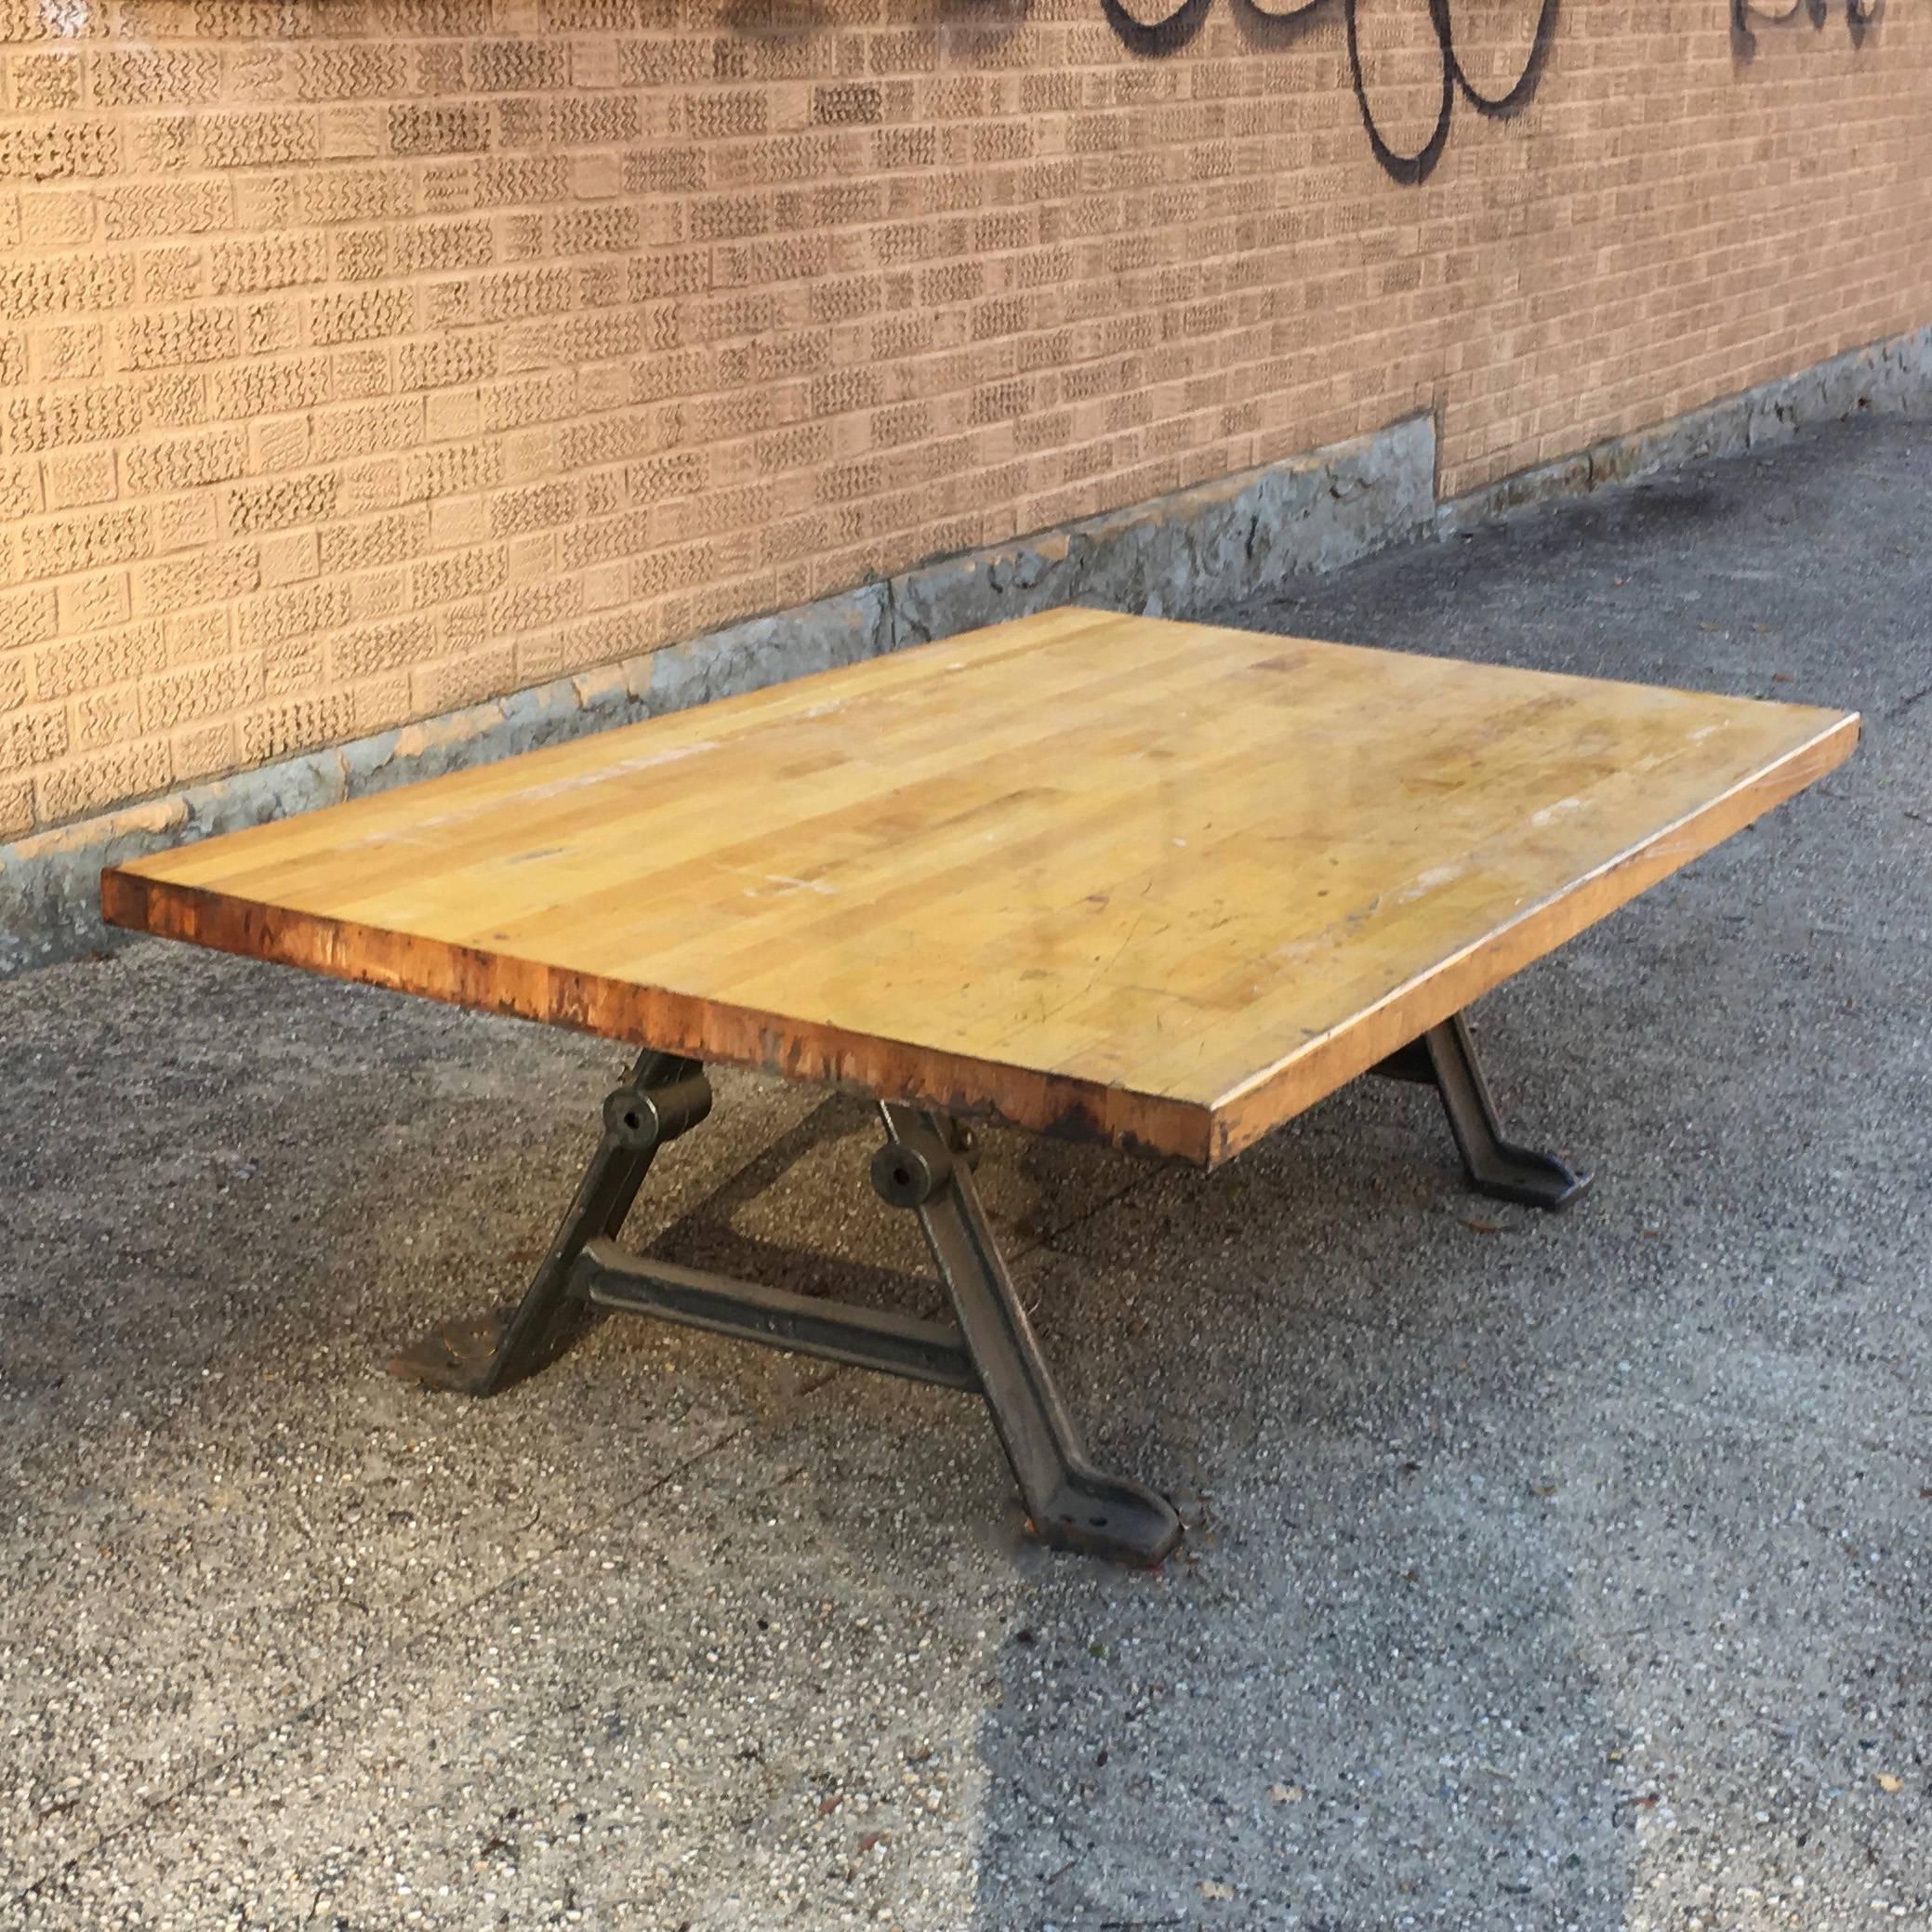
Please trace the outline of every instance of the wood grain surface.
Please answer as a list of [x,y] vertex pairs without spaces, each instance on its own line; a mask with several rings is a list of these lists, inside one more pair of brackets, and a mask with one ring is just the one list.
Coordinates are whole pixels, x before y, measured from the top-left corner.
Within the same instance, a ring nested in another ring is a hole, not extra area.
[[103,908],[113,923],[431,997],[1023,1125],[1141,1146],[1210,1165],[1225,1158],[1834,767],[1857,744],[1856,715],[1066,608],[113,867],[103,878]]

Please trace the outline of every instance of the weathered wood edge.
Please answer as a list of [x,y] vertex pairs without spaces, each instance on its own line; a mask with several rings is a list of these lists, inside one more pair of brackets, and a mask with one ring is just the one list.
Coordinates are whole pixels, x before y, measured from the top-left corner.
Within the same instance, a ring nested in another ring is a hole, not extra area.
[[1207,1167],[1217,1167],[1480,997],[1837,768],[1859,745],[1862,721],[1859,713],[1845,713],[1812,737],[1710,801],[1546,898],[1329,1032],[1303,1043],[1215,1102]]
[[102,917],[112,925],[470,1008],[555,1025],[716,1063],[724,1063],[1026,1129],[1052,1137],[1103,1143],[1208,1166],[1212,1116],[1205,1105],[1112,1087],[1062,1074],[1038,1072],[687,995],[254,901],[111,867],[101,877]]

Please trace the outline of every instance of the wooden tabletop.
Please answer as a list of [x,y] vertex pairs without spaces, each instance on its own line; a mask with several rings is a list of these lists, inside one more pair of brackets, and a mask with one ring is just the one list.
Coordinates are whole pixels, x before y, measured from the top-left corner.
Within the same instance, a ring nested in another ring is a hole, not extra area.
[[1066,609],[182,848],[104,874],[103,906],[112,922],[344,977],[1026,1126],[1140,1145],[1209,1165],[1227,1158],[1838,764],[1858,741],[1856,715]]

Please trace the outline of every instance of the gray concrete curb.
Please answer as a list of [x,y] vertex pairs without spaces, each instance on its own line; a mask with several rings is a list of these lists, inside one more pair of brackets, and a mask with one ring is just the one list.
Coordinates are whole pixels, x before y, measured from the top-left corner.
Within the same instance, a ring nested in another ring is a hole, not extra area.
[[1432,419],[1418,416],[1360,439],[1000,547],[947,559],[801,607],[424,721],[109,812],[0,847],[0,975],[108,946],[113,937],[99,920],[98,880],[103,867],[168,847],[954,634],[958,631],[1069,602],[1179,616],[1231,595],[1264,589],[1300,571],[1324,570],[1425,532],[1434,512],[1435,433]]
[[1840,419],[1864,410],[1891,415],[1932,414],[1932,325],[1838,357],[1665,423],[1517,475],[1446,504],[1436,500],[1434,420],[1420,415],[1353,441],[1044,534],[929,564],[785,613],[756,618],[655,653],[427,721],[32,835],[0,850],[0,976],[108,945],[112,937],[98,918],[98,877],[102,867],[143,854],[878,655],[1065,602],[1181,617],[1261,592],[1299,573],[1330,570],[1384,547],[1431,533],[1447,536],[1533,505],[1790,437],[1804,423]]
[[1932,416],[1932,324],[1898,337],[1859,349],[1626,436],[1606,440],[1581,452],[1509,477],[1443,505],[1437,514],[1437,533],[1448,536],[1504,517],[1515,509],[1589,492],[1714,457],[1727,457],[1788,439],[1804,424],[1841,420],[1862,412],[1901,417]]

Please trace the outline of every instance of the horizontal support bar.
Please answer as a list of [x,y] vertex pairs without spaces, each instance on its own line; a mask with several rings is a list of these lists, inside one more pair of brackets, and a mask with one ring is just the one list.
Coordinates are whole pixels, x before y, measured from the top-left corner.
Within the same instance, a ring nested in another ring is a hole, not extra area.
[[610,1239],[589,1242],[572,1269],[572,1290],[597,1306],[652,1317],[739,1339],[974,1393],[982,1386],[959,1331],[947,1326],[888,1311],[877,1311],[793,1293],[633,1254]]

